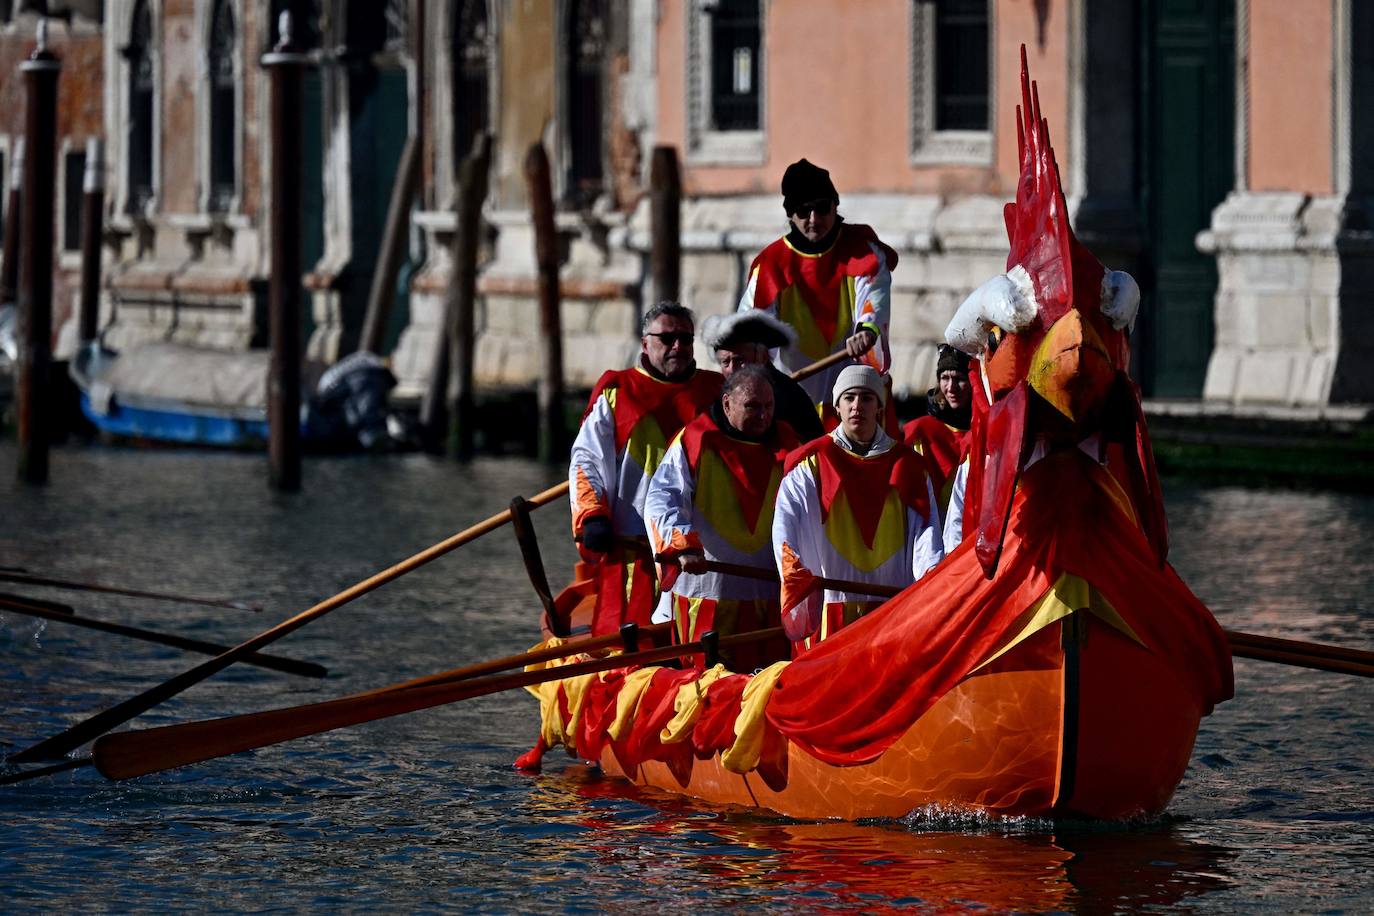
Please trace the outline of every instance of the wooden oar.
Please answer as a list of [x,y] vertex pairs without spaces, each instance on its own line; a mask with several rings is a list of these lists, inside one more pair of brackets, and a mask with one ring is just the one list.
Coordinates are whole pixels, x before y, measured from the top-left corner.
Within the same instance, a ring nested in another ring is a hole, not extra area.
[[[69,606],[59,606],[62,610],[54,610],[48,602],[36,602],[8,595],[0,595],[0,609],[33,617],[70,624],[117,635],[213,656],[226,652],[230,647],[196,639],[174,635],[77,615]],[[244,663],[285,673],[321,679],[327,675],[327,669],[317,664],[269,654],[251,653],[240,659]]]
[[[535,650],[418,678],[370,691],[355,696],[370,695],[471,679],[481,676],[528,666],[536,663],[564,658],[578,654],[595,652],[622,644],[623,637],[619,632],[603,636],[570,641],[560,646]],[[670,631],[672,623],[660,623],[639,628],[638,635],[655,636]]]
[[20,572],[0,571],[0,581],[82,591],[112,594],[178,603],[215,607],[256,612],[261,612],[263,608],[242,602],[186,596],[89,583],[35,575]]
[[[414,555],[409,558],[262,632],[233,648],[171,679],[84,720],[56,735],[11,755],[8,760],[15,763],[34,762],[58,758],[204,680],[247,655],[341,606],[509,522],[512,513],[507,509]],[[542,505],[566,494],[569,483],[563,482],[535,496],[529,503]]]
[[[1374,665],[1326,657],[1308,652],[1293,652],[1274,649],[1266,649],[1231,641],[1231,651],[1233,656],[1288,665],[1367,677],[1374,677]],[[1324,649],[1337,647],[1320,646]],[[1236,634],[1244,637],[1250,634]],[[1227,631],[1228,638],[1233,634]]]
[[[354,695],[358,697],[369,696],[440,684],[452,683],[542,662],[595,651],[621,644],[626,640],[623,632],[597,637],[571,640],[560,646],[521,653],[423,677]],[[89,755],[50,766],[32,769],[0,777],[0,785],[11,784],[54,774],[66,770],[93,764],[94,758]],[[668,631],[672,625],[664,622],[637,629],[636,635],[657,635]]]
[[1346,647],[1251,634],[1228,630],[1226,634],[1232,646],[1308,655],[1316,658],[1346,661],[1367,665],[1374,665],[1374,652]]
[[[366,722],[539,683],[635,665],[641,666],[704,651],[703,642],[693,642],[534,671],[360,694],[331,701],[231,717],[107,735],[96,741],[93,750],[94,763],[100,773],[113,781],[132,778]],[[779,627],[726,637],[718,641],[722,648],[773,638],[782,633]]]
[[[1228,640],[1233,656],[1367,677],[1374,677],[1374,652],[1311,642],[1276,638],[1230,630],[1222,630]],[[903,590],[895,587],[871,585],[864,583],[817,577],[816,586],[835,590],[891,597]],[[777,581],[776,573],[772,569],[711,561],[707,561],[708,569],[725,574],[755,579]]]
[[527,574],[543,608],[551,632],[557,637],[567,637],[570,632],[570,621],[558,613],[555,601],[550,589],[534,529],[530,517],[530,505],[522,496],[515,496],[510,503],[512,526]]

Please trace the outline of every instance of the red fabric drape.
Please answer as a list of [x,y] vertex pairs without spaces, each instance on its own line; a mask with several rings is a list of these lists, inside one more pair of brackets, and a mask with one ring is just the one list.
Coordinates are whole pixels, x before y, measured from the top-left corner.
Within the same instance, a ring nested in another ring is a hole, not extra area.
[[1232,668],[1228,642],[1210,613],[1169,567],[1157,567],[1151,546],[1112,491],[1120,492],[1107,472],[1076,449],[1052,454],[1025,471],[1013,502],[1010,522],[996,578],[987,579],[967,539],[946,561],[895,599],[796,659],[782,675],[766,711],[770,720],[784,735],[814,756],[831,764],[850,765],[873,761],[964,676],[1014,636],[1019,615],[1041,597],[1062,573],[1076,574],[1096,587],[1152,651],[1169,660],[1181,679],[1196,691],[1205,711],[1233,694]]

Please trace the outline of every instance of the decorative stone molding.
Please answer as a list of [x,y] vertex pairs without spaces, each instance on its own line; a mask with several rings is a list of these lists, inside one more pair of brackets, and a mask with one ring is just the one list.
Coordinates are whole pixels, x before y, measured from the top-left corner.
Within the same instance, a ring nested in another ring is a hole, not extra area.
[[1374,323],[1367,305],[1374,288],[1374,242],[1368,231],[1358,230],[1346,198],[1337,195],[1314,197],[1298,193],[1235,191],[1214,211],[1211,229],[1199,234],[1198,249],[1216,255],[1220,280],[1216,300],[1216,344],[1209,363],[1203,399],[1233,405],[1284,405],[1292,407],[1319,407],[1335,402],[1374,401]]

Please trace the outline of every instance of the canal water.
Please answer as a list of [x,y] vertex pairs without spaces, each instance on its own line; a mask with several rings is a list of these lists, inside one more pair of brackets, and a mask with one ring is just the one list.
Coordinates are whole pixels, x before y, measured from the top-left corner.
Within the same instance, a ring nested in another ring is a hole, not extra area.
[[[1110,827],[918,812],[900,823],[808,823],[640,792],[549,756],[545,775],[519,774],[509,764],[535,737],[535,704],[525,693],[509,693],[379,722],[116,785],[87,768],[0,789],[0,908],[6,912],[303,909],[520,912],[883,909],[900,906],[943,912],[1142,911],[1369,912],[1374,885],[1374,681],[1238,659],[1237,696],[1204,722],[1190,767],[1167,815],[1154,822]],[[240,640],[505,507],[512,494],[533,495],[559,479],[531,462],[489,459],[465,468],[422,456],[312,460],[301,495],[272,495],[262,456],[106,448],[57,450],[48,488],[16,485],[13,443],[0,444],[0,564],[83,580],[259,601],[265,612],[219,611],[90,594],[41,592],[90,615],[227,643]],[[503,529],[314,622],[269,650],[326,664],[329,678],[307,681],[237,665],[138,719],[145,726],[316,701],[523,649],[536,642],[535,602],[509,531]],[[1167,481],[1175,565],[1228,628],[1374,649],[1374,498],[1342,494],[1214,487]],[[193,659],[174,650],[0,613],[0,753],[13,751],[191,666]],[[551,579],[571,568],[562,505],[535,513]]]

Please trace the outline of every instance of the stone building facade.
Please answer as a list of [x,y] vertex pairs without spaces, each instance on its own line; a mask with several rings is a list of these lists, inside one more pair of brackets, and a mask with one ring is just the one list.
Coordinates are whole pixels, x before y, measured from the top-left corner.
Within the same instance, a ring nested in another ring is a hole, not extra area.
[[[1357,0],[1211,0],[1106,4],[1072,0],[369,0],[106,0],[101,19],[55,27],[53,43],[64,59],[62,143],[68,152],[102,132],[110,149],[104,336],[116,348],[155,338],[228,349],[265,345],[267,111],[261,54],[275,42],[277,14],[290,8],[315,64],[306,80],[304,283],[310,294],[309,356],[328,362],[356,347],[398,161],[409,134],[419,138],[420,177],[386,346],[405,396],[424,390],[450,271],[457,165],[480,130],[493,134],[494,150],[479,287],[476,381],[481,386],[528,386],[537,375],[534,256],[522,167],[529,145],[542,141],[552,158],[562,252],[563,322],[568,383],[586,388],[604,368],[630,362],[649,288],[647,167],[654,145],[676,146],[684,173],[682,299],[703,315],[735,308],[752,255],[785,229],[777,185],[787,164],[803,156],[831,169],[846,218],[871,224],[897,251],[892,337],[896,388],[918,394],[933,382],[934,345],[961,298],[1005,263],[1002,205],[1013,195],[1019,45],[1026,44],[1080,236],[1107,264],[1135,272],[1145,295],[1133,367],[1149,397],[1202,400],[1223,409],[1374,402],[1374,241],[1371,236],[1374,87],[1371,10]],[[15,65],[31,42],[32,14],[18,14],[0,29],[0,154],[9,155],[23,116]]]

